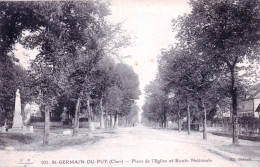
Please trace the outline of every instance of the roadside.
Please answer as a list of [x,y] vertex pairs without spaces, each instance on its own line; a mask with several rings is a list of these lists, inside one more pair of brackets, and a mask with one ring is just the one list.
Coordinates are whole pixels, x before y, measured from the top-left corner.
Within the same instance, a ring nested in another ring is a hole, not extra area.
[[203,148],[209,151],[210,152],[222,157],[228,160],[233,161],[241,162],[246,161],[255,162],[260,164],[260,142],[244,140],[240,139],[239,141],[239,145],[233,145],[232,142],[232,138],[228,137],[214,135],[210,133],[208,133],[208,140],[203,140],[203,136],[202,132],[195,131],[191,131],[190,135],[187,134],[187,131],[183,131],[179,132],[177,130],[167,129],[162,129],[160,130],[168,131],[177,135],[179,139],[183,140],[183,142],[186,142],[195,144],[199,147]]
[[44,147],[42,143],[43,137],[43,131],[42,127],[37,129],[36,128],[34,133],[29,133],[24,135],[21,133],[0,133],[0,150],[4,150],[29,151],[45,151],[58,150],[62,148],[70,147],[83,146],[90,145],[102,139],[106,136],[112,134],[113,132],[112,130],[108,130],[104,131],[96,130],[93,133],[93,137],[89,137],[88,134],[88,129],[84,128],[80,128],[79,134],[75,136],[72,136],[72,134],[63,134],[64,131],[67,131],[71,129],[57,128],[55,128],[51,129],[50,140],[50,144]]

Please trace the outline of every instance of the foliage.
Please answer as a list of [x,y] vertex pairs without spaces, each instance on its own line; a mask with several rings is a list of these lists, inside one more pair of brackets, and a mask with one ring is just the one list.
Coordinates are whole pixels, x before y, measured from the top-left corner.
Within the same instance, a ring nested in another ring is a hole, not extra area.
[[[48,141],[48,114],[51,112],[56,115],[50,119],[59,119],[60,111],[66,107],[71,115],[71,110],[78,109],[78,113],[80,107],[76,107],[76,101],[80,100],[78,104],[94,112],[98,110],[98,102],[104,97],[110,112],[118,111],[124,114],[129,112],[132,104],[138,97],[139,93],[138,86],[139,82],[137,76],[130,66],[115,63],[109,56],[118,54],[119,48],[128,44],[128,38],[124,36],[120,28],[120,24],[114,25],[108,22],[105,17],[110,14],[107,4],[103,2],[89,0],[87,1],[61,1],[39,2],[0,2],[1,13],[0,20],[0,49],[1,53],[0,58],[0,79],[1,102],[6,99],[6,105],[1,103],[0,110],[5,110],[6,106],[13,106],[13,104],[7,104],[13,102],[15,92],[18,86],[27,94],[21,94],[22,98],[27,97],[33,98],[40,106],[41,111],[45,111],[45,136]],[[8,55],[15,43],[19,43],[29,49],[36,48],[40,52],[33,61],[28,72],[15,66],[13,62],[15,59],[12,55]],[[3,73],[4,69],[12,73]],[[28,87],[31,91],[25,91]],[[24,102],[29,99],[23,99]],[[90,102],[90,109],[88,102]]]
[[114,65],[113,70],[110,70],[111,80],[112,84],[108,87],[104,93],[105,107],[106,105],[105,109],[107,112],[115,114],[116,112],[121,116],[130,114],[131,109],[132,105],[136,99],[138,99],[139,93],[140,95],[139,88],[139,82],[137,74],[135,73],[131,67],[125,64],[120,63]]
[[166,112],[167,104],[167,93],[162,89],[161,84],[159,81],[160,80],[156,80],[152,82],[147,86],[145,90],[146,94],[146,101],[143,107],[143,116],[150,120],[157,122],[160,121],[160,122],[164,122],[164,113]]
[[[180,45],[193,46],[194,50],[205,62],[214,67],[225,76],[224,81],[228,84],[222,86],[227,88],[225,91],[232,100],[232,112],[234,129],[233,143],[238,143],[237,104],[237,100],[241,90],[242,83],[238,75],[239,70],[238,63],[242,63],[246,58],[251,61],[259,59],[259,50],[260,30],[259,32],[260,25],[259,20],[260,16],[259,11],[259,1],[255,0],[251,1],[247,0],[235,0],[213,1],[199,0],[197,1],[191,1],[192,9],[191,13],[180,18],[175,22],[178,32],[177,36],[180,42]],[[220,79],[224,77],[215,76]]]
[[39,117],[31,116],[30,119],[30,123],[39,122],[44,122],[44,117]]
[[24,107],[27,102],[31,100],[31,96],[30,96],[32,92],[29,85],[30,85],[30,79],[28,76],[28,72],[24,69],[18,65],[16,65],[11,61],[6,59],[6,63],[0,64],[1,67],[5,68],[5,70],[1,70],[0,73],[0,92],[1,90],[0,97],[0,121],[2,125],[6,119],[10,121],[11,121],[13,116],[15,103],[15,93],[17,89],[20,89],[21,95],[22,108]]

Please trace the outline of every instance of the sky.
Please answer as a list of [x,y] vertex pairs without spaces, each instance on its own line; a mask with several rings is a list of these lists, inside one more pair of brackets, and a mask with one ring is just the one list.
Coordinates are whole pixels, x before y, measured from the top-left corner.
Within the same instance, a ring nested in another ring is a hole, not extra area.
[[123,22],[122,28],[129,34],[132,39],[133,45],[130,46],[121,50],[121,55],[126,56],[131,56],[130,58],[125,60],[125,62],[132,66],[137,74],[139,75],[140,89],[142,93],[137,103],[140,109],[144,103],[144,89],[146,85],[148,85],[151,80],[155,79],[156,74],[157,70],[157,63],[158,57],[162,48],[166,48],[170,45],[176,42],[174,33],[172,30],[172,19],[189,12],[190,8],[187,0],[112,0],[111,8],[111,15],[108,19],[113,23]]
[[[132,45],[126,48],[121,49],[120,55],[125,56],[130,56],[130,58],[123,60],[128,64],[132,66],[139,77],[141,94],[137,103],[140,109],[144,103],[144,89],[146,85],[148,85],[151,80],[155,79],[157,68],[157,59],[160,54],[160,50],[167,47],[175,42],[174,34],[172,30],[172,19],[189,12],[190,8],[189,7],[188,0],[112,0],[110,8],[111,14],[108,18],[109,21],[116,24],[117,23],[123,22],[122,27],[131,38]],[[38,53],[37,49],[31,50],[24,49],[18,42],[14,48],[13,53],[20,60],[19,63],[25,67],[29,67],[29,61],[35,58],[36,54]]]

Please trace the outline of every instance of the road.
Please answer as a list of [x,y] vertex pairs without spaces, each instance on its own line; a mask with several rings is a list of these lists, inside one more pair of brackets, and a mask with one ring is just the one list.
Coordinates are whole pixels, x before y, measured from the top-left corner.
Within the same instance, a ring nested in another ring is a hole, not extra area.
[[244,162],[243,163],[231,161],[209,151],[203,146],[203,142],[207,146],[206,141],[197,143],[190,137],[178,135],[178,132],[174,131],[154,129],[141,126],[136,127],[122,128],[117,129],[112,133],[98,133],[94,135],[104,137],[104,138],[90,145],[76,146],[53,151],[43,152],[28,152],[6,151],[0,151],[0,166],[7,167],[64,167],[80,167],[97,166],[106,167],[104,166],[119,167],[125,166],[148,167],[158,166],[161,167],[175,167],[182,166],[197,167],[221,166],[238,167],[247,165],[248,166],[254,166],[255,164]]

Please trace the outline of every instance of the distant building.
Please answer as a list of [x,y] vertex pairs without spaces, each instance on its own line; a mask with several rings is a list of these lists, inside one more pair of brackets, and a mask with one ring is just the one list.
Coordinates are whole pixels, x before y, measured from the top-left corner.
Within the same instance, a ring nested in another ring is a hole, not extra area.
[[25,107],[25,111],[28,113],[30,113],[30,116],[39,117],[41,117],[42,116],[40,110],[39,105],[37,103],[33,102],[29,103],[27,103]]
[[238,115],[239,117],[244,116],[246,116],[259,117],[260,107],[260,84],[258,84],[252,88],[249,93],[245,96],[243,100],[238,102]]
[[222,117],[226,118],[224,117],[230,117],[231,116],[230,107],[226,106],[222,106],[220,107],[217,103],[216,108],[216,116],[215,114],[214,118],[224,118]]

